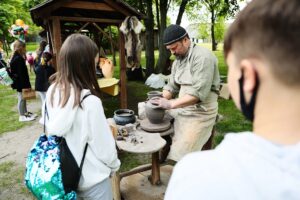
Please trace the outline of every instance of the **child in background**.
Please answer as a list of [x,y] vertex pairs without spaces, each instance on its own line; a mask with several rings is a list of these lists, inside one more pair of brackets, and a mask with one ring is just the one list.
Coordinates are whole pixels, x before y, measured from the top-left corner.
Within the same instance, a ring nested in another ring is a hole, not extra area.
[[34,58],[31,52],[29,52],[26,59],[27,59],[27,61],[30,67],[30,72],[32,72],[34,68]]
[[165,200],[180,200],[184,199],[191,200],[201,199],[218,200],[245,200],[300,200],[300,194],[300,89],[300,42],[299,38],[300,30],[300,0],[252,0],[240,13],[227,31],[224,42],[224,56],[228,65],[228,84],[233,101],[246,117],[253,122],[253,132],[233,133],[227,134],[221,144],[214,150],[193,153],[184,157],[175,167],[166,192]]
[[34,120],[37,115],[27,111],[26,99],[23,99],[22,90],[31,90],[31,85],[29,79],[28,71],[26,65],[25,59],[26,55],[26,44],[18,40],[16,40],[13,45],[13,51],[14,49],[13,55],[10,62],[10,72],[12,76],[13,81],[12,88],[17,90],[18,102],[19,119],[20,122],[30,121]]
[[50,85],[49,81],[49,77],[55,73],[55,69],[53,67],[51,63],[52,55],[51,51],[50,53],[49,45],[48,44],[45,48],[44,52],[42,53],[41,58],[39,64],[36,64],[34,68],[34,71],[36,75],[35,84],[35,90],[38,91],[39,94],[43,105],[44,102],[46,97],[46,93]]

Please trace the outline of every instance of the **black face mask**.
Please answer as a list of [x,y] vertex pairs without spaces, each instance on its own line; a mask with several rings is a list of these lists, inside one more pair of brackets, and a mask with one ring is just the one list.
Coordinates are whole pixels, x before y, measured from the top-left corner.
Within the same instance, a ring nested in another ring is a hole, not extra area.
[[243,114],[248,120],[253,121],[254,119],[254,114],[256,99],[258,89],[259,85],[259,80],[257,74],[255,73],[256,84],[254,89],[253,94],[251,98],[249,103],[247,104],[243,90],[244,78],[244,74],[242,70],[242,75],[240,79],[239,78],[239,82],[240,102],[241,110]]

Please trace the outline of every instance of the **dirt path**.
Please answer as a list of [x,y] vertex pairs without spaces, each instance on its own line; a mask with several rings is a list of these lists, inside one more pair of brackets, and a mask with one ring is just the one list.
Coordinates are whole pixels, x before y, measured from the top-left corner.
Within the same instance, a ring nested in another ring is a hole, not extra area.
[[[39,99],[28,101],[27,106],[28,110],[35,113],[39,115],[34,122],[23,122],[29,125],[15,131],[4,133],[0,136],[0,162],[2,169],[0,175],[0,199],[13,200],[17,199],[24,200],[32,200],[34,199],[25,187],[23,178],[24,174],[26,157],[35,140],[38,138],[42,131],[42,125],[38,122],[40,118],[40,113],[41,103]],[[18,110],[15,107],[14,110]]]
[[31,125],[33,126],[28,126],[13,132],[9,132],[4,134],[0,136],[0,163],[10,161],[12,161],[22,165],[25,166],[25,162],[27,154],[29,151],[34,142],[39,136],[41,134],[42,128],[40,124],[38,123],[38,119],[36,119],[36,121]]
[[[8,161],[12,161],[22,165],[23,166],[25,166],[25,162],[27,154],[29,151],[35,140],[38,138],[42,131],[42,125],[38,122],[40,117],[39,115],[36,120],[34,121],[32,125],[24,127],[16,131],[10,132],[5,133],[0,136],[0,163],[6,162]],[[28,110],[29,110],[40,115],[39,113],[41,104],[39,100],[35,100],[33,101],[29,101],[28,104]],[[29,122],[25,122],[23,123],[27,123]]]

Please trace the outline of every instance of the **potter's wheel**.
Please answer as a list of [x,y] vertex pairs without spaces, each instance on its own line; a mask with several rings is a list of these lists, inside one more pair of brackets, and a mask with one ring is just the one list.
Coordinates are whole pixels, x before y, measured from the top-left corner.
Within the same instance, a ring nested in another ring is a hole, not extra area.
[[143,119],[140,123],[141,128],[146,131],[149,132],[162,132],[168,130],[171,126],[170,120],[168,118],[164,118],[162,122],[163,123],[155,124],[151,123],[146,117],[145,119]]

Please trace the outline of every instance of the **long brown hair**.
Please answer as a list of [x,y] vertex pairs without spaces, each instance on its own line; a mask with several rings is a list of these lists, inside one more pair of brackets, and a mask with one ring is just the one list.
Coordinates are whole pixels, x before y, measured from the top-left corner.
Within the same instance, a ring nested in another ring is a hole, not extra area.
[[74,89],[74,93],[75,97],[73,108],[78,105],[81,107],[80,102],[80,97],[82,89],[89,89],[93,95],[100,97],[100,89],[97,80],[96,76],[95,63],[95,58],[99,51],[97,45],[88,37],[83,35],[77,34],[72,34],[65,40],[63,44],[59,53],[59,58],[57,72],[54,78],[54,87],[51,93],[51,102],[53,105],[53,98],[56,87],[60,89],[60,96],[59,103],[63,108],[69,100],[71,89],[71,85]]

